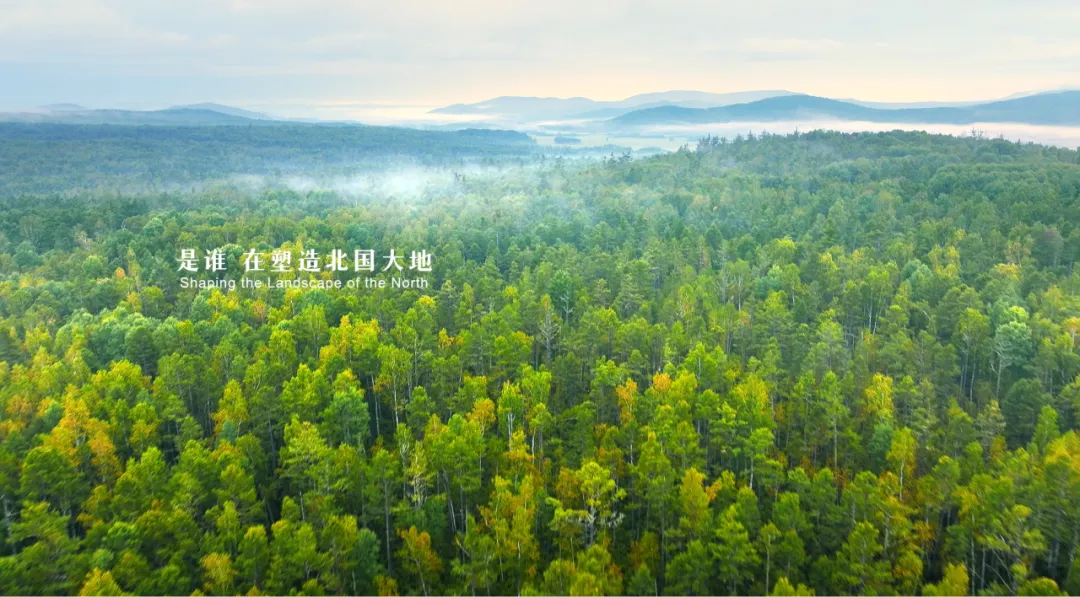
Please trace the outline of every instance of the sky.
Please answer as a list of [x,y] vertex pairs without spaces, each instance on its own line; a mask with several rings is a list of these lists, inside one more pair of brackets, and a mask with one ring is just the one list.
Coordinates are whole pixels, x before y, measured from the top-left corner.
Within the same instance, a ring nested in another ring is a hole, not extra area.
[[479,101],[501,95],[584,96],[599,100],[621,99],[637,93],[689,89],[716,92],[775,89],[871,101],[961,101],[995,99],[1012,93],[1080,86],[1080,3],[1075,0],[798,0],[689,1],[681,0],[85,0],[0,0],[0,110],[22,109],[67,101],[91,107],[153,108],[212,101],[284,114],[307,110],[395,110]]

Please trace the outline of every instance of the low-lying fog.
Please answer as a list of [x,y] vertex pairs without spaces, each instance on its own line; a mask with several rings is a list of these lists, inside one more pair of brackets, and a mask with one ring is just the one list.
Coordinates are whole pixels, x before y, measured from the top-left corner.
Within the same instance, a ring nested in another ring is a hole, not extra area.
[[493,114],[437,114],[430,111],[438,105],[418,104],[361,104],[345,102],[322,104],[275,104],[256,107],[284,117],[314,116],[319,119],[354,121],[377,125],[426,128],[451,126],[461,128],[470,126],[514,129],[531,134],[542,144],[552,144],[554,137],[561,134],[578,138],[583,146],[620,145],[635,149],[656,148],[674,150],[687,143],[696,143],[697,139],[708,134],[731,138],[741,134],[766,132],[780,134],[821,129],[847,132],[905,130],[921,130],[933,133],[970,136],[973,130],[991,138],[1004,136],[1007,140],[1038,143],[1073,148],[1080,147],[1080,126],[1049,126],[1018,123],[978,123],[965,125],[816,120],[781,122],[747,122],[651,126],[632,131],[598,132],[604,123],[597,120],[553,120],[531,123],[516,122]]
[[[606,146],[673,151],[684,145],[694,146],[701,137],[709,135],[731,138],[752,133],[789,134],[797,130],[803,132],[820,129],[847,132],[905,130],[923,130],[931,133],[961,136],[981,135],[987,138],[1003,137],[1010,141],[1033,142],[1073,148],[1080,147],[1080,127],[1059,127],[1004,123],[989,123],[973,125],[910,124],[834,121],[804,121],[800,122],[757,122],[656,126],[637,134],[569,133],[565,135],[580,140],[580,145],[563,146],[570,149]],[[241,189],[257,192],[273,188],[287,188],[301,193],[320,190],[336,192],[344,197],[365,197],[404,199],[418,199],[438,193],[466,191],[465,181],[494,180],[523,182],[533,177],[542,165],[533,159],[524,164],[495,166],[471,164],[454,166],[424,166],[405,160],[344,175],[316,176],[284,175],[274,176],[243,174],[234,175],[229,182]],[[587,152],[562,154],[566,164],[585,162],[594,157]],[[530,132],[541,145],[555,145],[556,134]]]
[[[919,130],[931,133],[959,136],[970,136],[974,133],[989,138],[1003,137],[1011,141],[1032,142],[1070,148],[1080,148],[1080,127],[1034,125],[1017,123],[978,123],[967,125],[888,123],[849,121],[795,121],[791,122],[752,122],[676,125],[660,125],[643,129],[634,147],[658,146],[668,149],[676,149],[688,141],[694,141],[707,134],[730,138],[752,132],[756,135],[765,132],[776,134],[790,134],[797,130],[803,132],[820,129],[844,132],[878,132],[896,130]],[[636,137],[619,137],[628,140]]]
[[320,176],[241,174],[231,177],[227,182],[246,192],[260,192],[271,189],[284,188],[300,193],[319,191],[330,191],[346,198],[420,199],[434,194],[468,192],[467,182],[484,181],[489,182],[497,180],[512,186],[515,180],[520,183],[533,178],[538,168],[534,163],[510,166],[461,165],[453,167],[416,165],[402,162],[345,175]]

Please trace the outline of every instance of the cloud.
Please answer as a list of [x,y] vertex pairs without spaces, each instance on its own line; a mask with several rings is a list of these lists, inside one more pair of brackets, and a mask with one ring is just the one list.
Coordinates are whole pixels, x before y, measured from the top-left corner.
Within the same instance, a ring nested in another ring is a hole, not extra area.
[[771,38],[747,38],[740,43],[740,49],[746,52],[760,54],[818,54],[832,52],[844,47],[843,43],[829,38],[814,39],[786,38],[775,39]]
[[[616,99],[637,93],[685,87],[717,92],[781,87],[832,96],[903,100],[969,98],[993,87],[991,95],[1062,84],[1077,60],[1075,0],[1043,0],[1037,8],[1007,0],[956,1],[910,0],[902,6],[846,0],[760,0],[751,4],[705,0],[487,0],[379,2],[367,0],[0,0],[0,72],[6,106],[77,100],[98,106],[120,102],[170,103],[178,88],[200,100],[264,102],[279,99],[279,89],[314,102],[334,97],[355,100],[467,102],[497,95],[585,95],[598,99]],[[1011,36],[1030,37],[1017,52],[1004,41]],[[895,84],[895,89],[873,81],[878,75]],[[983,87],[970,86],[976,76]]]
[[1054,41],[1052,42],[1041,42],[1033,44],[1029,49],[1032,56],[1036,58],[1071,58],[1080,57],[1080,41]]

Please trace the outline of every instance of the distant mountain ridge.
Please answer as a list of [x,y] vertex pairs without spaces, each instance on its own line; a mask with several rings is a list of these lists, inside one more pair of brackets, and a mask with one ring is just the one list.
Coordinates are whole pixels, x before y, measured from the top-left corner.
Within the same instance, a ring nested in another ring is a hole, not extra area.
[[562,98],[542,97],[504,96],[469,104],[456,104],[431,110],[431,114],[484,116],[494,118],[534,121],[555,118],[578,119],[610,118],[643,107],[676,106],[704,108],[754,101],[771,97],[791,95],[795,92],[783,90],[768,90],[727,93],[714,93],[688,90],[649,93],[641,94],[617,101],[598,101],[583,97]]
[[[553,98],[505,96],[471,104],[458,104],[435,109],[429,113],[475,116],[467,122],[432,124],[420,128],[458,130],[466,128],[522,130],[540,134],[580,134],[625,131],[635,135],[641,127],[659,125],[755,122],[865,121],[874,123],[967,125],[982,122],[1080,126],[1080,89],[1016,94],[998,101],[945,103],[939,102],[891,103],[833,99],[781,90],[761,90],[721,94],[693,91],[674,91],[641,94],[617,101],[595,101],[585,97]],[[0,122],[74,124],[205,126],[214,125],[268,126],[301,122],[350,126],[360,122],[284,118],[217,103],[180,105],[158,110],[92,109],[70,103],[58,103],[23,112],[0,113]]]
[[61,124],[108,124],[131,125],[184,125],[195,126],[208,125],[269,123],[276,121],[250,118],[213,109],[186,107],[175,107],[160,110],[76,109],[52,110],[45,112],[26,112],[0,113],[0,122],[44,123]]
[[84,111],[88,108],[77,104],[71,103],[56,103],[40,107],[44,110],[52,112]]
[[172,106],[171,110],[183,109],[202,110],[207,110],[238,117],[256,120],[276,120],[276,118],[267,114],[226,105],[214,103],[200,103],[196,104]]
[[190,125],[253,124],[257,121],[274,122],[282,120],[267,114],[216,103],[204,103],[185,105],[178,105],[163,109],[147,110],[117,109],[94,109],[71,103],[55,103],[42,106],[32,111],[0,113],[0,122],[48,123],[61,124],[115,124],[138,125]]
[[972,124],[980,122],[1010,122],[1043,125],[1080,125],[1080,91],[1061,91],[1027,96],[1013,99],[962,106],[906,108],[879,108],[809,95],[794,95],[768,98],[751,102],[704,109],[673,106],[653,107],[629,112],[609,120],[609,126],[619,127],[669,124],[701,124],[708,123],[834,120],[885,123]]

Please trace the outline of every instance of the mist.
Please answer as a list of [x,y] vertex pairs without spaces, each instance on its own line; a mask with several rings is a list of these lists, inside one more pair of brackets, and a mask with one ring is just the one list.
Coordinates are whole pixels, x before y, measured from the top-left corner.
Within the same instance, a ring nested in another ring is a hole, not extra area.
[[307,176],[295,174],[276,176],[257,174],[239,174],[229,179],[228,183],[246,192],[257,193],[275,189],[286,189],[297,193],[330,192],[349,200],[358,199],[413,201],[439,195],[467,193],[469,182],[491,182],[499,179],[511,185],[516,181],[520,183],[531,183],[542,164],[528,163],[520,165],[504,165],[496,166],[473,164],[449,166],[427,166],[415,164],[396,164],[351,174],[324,176],[314,174]]
[[1080,127],[1035,125],[1018,123],[978,123],[967,125],[915,123],[887,123],[856,121],[808,120],[809,121],[720,123],[681,125],[657,125],[642,128],[641,145],[655,145],[671,149],[673,143],[681,144],[708,135],[731,138],[750,133],[790,134],[797,131],[828,130],[847,133],[866,132],[885,132],[894,130],[915,131],[956,136],[968,136],[977,135],[989,138],[997,138],[1026,143],[1030,142],[1069,148],[1080,148]]

